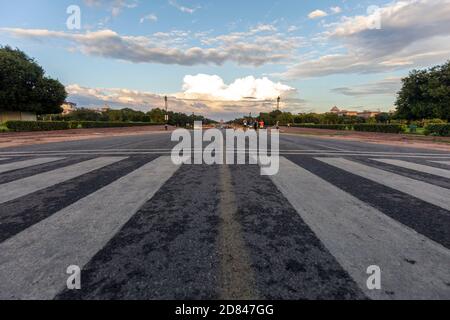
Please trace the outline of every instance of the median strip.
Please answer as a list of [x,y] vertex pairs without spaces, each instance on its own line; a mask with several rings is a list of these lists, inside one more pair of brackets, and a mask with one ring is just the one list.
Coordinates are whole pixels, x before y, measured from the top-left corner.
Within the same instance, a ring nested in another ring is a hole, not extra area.
[[238,210],[235,196],[233,190],[232,179],[229,166],[223,165],[220,168],[220,197],[219,210],[221,221],[219,229],[219,253],[221,266],[220,277],[221,282],[220,299],[227,300],[244,300],[257,299],[255,279],[251,265],[249,253],[244,240],[241,226],[236,217]]

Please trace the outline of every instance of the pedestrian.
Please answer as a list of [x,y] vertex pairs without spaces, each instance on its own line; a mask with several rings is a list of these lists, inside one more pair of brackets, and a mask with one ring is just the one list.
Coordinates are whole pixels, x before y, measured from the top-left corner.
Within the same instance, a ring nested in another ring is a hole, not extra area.
[[259,124],[260,125],[260,129],[264,129],[265,125],[264,121],[262,119]]
[[254,123],[254,128],[256,132],[258,129],[258,123],[256,120]]

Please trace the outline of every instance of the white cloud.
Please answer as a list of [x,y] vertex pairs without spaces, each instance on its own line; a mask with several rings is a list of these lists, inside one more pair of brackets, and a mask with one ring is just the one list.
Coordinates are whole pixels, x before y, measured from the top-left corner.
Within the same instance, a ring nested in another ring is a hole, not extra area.
[[332,7],[329,9],[333,12],[331,13],[338,14],[342,12],[342,9],[338,6],[334,7]]
[[140,22],[141,24],[145,22],[145,21],[156,22],[158,21],[158,17],[154,14],[149,14],[145,16],[140,19]]
[[324,11],[320,10],[316,10],[309,13],[308,17],[311,19],[315,19],[323,17],[326,17],[328,14]]
[[197,10],[201,8],[199,6],[193,7],[189,7],[181,5],[175,0],[169,0],[169,4],[182,12],[190,14],[192,14]]
[[349,87],[341,87],[333,89],[332,91],[343,95],[355,97],[362,96],[364,97],[370,95],[388,95],[392,96],[396,94],[400,90],[402,82],[401,83],[401,78],[387,78],[380,81],[360,85]]
[[[298,37],[289,37],[276,33],[268,26],[259,26],[247,32],[228,34],[214,37],[202,36],[198,40],[204,45],[200,47],[188,45],[191,40],[190,32],[174,31],[167,33],[157,33],[150,36],[122,36],[111,30],[104,30],[82,33],[76,33],[38,29],[0,28],[0,32],[6,32],[18,37],[40,40],[51,40],[58,39],[66,41],[73,46],[71,50],[78,50],[85,54],[128,61],[135,63],[154,63],[187,65],[212,64],[221,65],[227,61],[231,61],[241,65],[247,65],[258,66],[270,63],[278,63],[289,59],[297,48],[301,45],[303,40]],[[265,34],[257,34],[264,30]]]
[[[290,67],[283,75],[288,78],[301,78],[323,76],[334,74],[363,73],[376,73],[416,67],[422,67],[445,62],[450,56],[450,36],[448,30],[450,30],[450,0],[404,0],[393,2],[381,8],[376,12],[364,16],[344,17],[339,22],[328,25],[328,31],[321,35],[328,41],[339,42],[342,48],[338,54],[327,52],[315,59],[308,59]],[[373,28],[374,20],[380,18],[380,29]]]
[[84,0],[87,6],[93,7],[94,6],[107,6],[109,11],[111,12],[112,16],[116,17],[117,16],[124,10],[122,9],[129,9],[136,8],[138,5],[138,0]]
[[197,74],[199,75],[188,75],[184,78],[183,91],[179,96],[180,97],[193,99],[198,98],[205,99],[231,101],[239,101],[244,99],[265,100],[275,99],[279,96],[289,95],[297,91],[293,88],[279,82],[275,83],[266,77],[261,78],[257,78],[250,76],[243,78],[237,79],[232,83],[228,85],[224,83],[223,79],[216,75]]

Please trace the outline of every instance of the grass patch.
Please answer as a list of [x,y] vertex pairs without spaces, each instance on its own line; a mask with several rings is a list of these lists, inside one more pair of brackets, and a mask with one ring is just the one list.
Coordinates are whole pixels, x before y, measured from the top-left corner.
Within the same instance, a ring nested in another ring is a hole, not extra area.
[[405,132],[405,133],[409,134],[424,135],[425,135],[425,128],[422,128],[420,127],[416,129],[416,132],[411,132],[411,130],[408,126]]

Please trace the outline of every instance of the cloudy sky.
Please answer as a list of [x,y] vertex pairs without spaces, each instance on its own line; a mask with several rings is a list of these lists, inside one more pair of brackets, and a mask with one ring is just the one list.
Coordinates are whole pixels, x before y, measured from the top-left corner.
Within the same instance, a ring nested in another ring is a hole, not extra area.
[[[162,96],[169,95],[172,110],[199,113],[218,119],[231,119],[245,114],[271,110],[275,105],[277,96],[282,96],[282,109],[294,112],[327,111],[334,105],[351,110],[371,109],[392,110],[401,79],[411,70],[443,63],[450,58],[450,0],[405,0],[401,1],[363,0],[279,0],[226,0],[108,0],[0,0],[0,44],[18,47],[33,57],[46,69],[49,76],[57,78],[66,85],[70,100],[86,107],[98,106],[107,103],[116,108],[123,107],[145,110],[163,105]],[[68,28],[67,21],[70,16],[66,11],[73,4],[81,9],[81,29]]]

